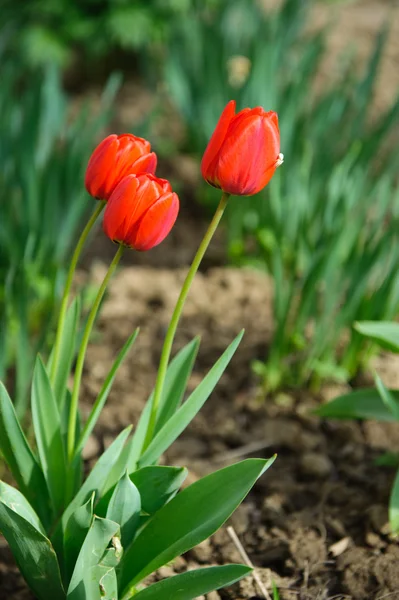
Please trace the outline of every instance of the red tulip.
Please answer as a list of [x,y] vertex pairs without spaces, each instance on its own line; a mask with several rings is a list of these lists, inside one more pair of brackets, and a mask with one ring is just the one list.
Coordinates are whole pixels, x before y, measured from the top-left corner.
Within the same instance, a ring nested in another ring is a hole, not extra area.
[[112,194],[106,206],[103,225],[106,235],[116,242],[140,251],[149,250],[163,241],[170,231],[174,224],[179,210],[179,200],[177,194],[172,192],[170,184],[167,180],[158,178],[152,175],[129,175],[121,181]]
[[116,135],[112,134],[103,140],[95,149],[88,162],[85,179],[85,186],[90,195],[100,200],[108,200],[116,187],[124,177],[131,174],[140,175],[146,173],[154,174],[157,164],[157,157],[151,150],[150,143],[145,139],[129,134]]
[[235,114],[236,103],[232,100],[226,106],[204,153],[201,165],[202,174],[205,180],[213,186],[221,189],[225,192],[236,195],[253,195],[263,189],[271,179],[276,169],[283,161],[283,156],[280,152],[280,139],[277,114],[273,111],[265,112],[260,106],[252,109],[246,108]]

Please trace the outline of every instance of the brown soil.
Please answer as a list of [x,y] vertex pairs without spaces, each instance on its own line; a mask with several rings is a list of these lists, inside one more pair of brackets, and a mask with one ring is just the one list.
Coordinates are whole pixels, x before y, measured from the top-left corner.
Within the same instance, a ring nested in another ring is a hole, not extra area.
[[[399,544],[390,536],[387,521],[387,504],[394,473],[392,469],[375,466],[374,461],[384,450],[399,450],[398,425],[323,421],[311,415],[311,410],[321,402],[343,390],[336,387],[326,387],[318,397],[305,391],[284,393],[260,403],[250,368],[251,359],[263,355],[270,333],[271,314],[270,310],[271,292],[269,280],[257,271],[215,268],[198,276],[191,292],[176,340],[176,350],[198,333],[203,337],[190,388],[194,387],[242,326],[247,330],[243,341],[227,371],[207,404],[188,429],[166,454],[165,463],[188,466],[190,473],[188,483],[209,472],[248,456],[269,456],[278,452],[277,461],[259,481],[244,504],[231,519],[231,523],[268,590],[273,579],[278,586],[281,599],[319,600],[323,599],[360,600],[390,598],[399,600]],[[86,448],[86,456],[91,462],[128,422],[135,423],[154,382],[164,332],[185,271],[180,269],[174,271],[136,267],[121,269],[113,281],[98,324],[97,339],[90,347],[84,381],[83,397],[92,402],[115,355],[129,333],[140,323],[141,330],[137,342],[121,369],[96,433]],[[242,561],[224,527],[214,537],[158,573],[161,578],[195,566]],[[31,598],[15,569],[6,546],[0,549],[0,599],[19,600]],[[246,600],[262,597],[253,580],[249,578],[230,589],[208,595],[208,600]],[[397,364],[386,361],[385,381],[397,373]],[[98,264],[91,275],[95,281],[101,278],[105,268]]]

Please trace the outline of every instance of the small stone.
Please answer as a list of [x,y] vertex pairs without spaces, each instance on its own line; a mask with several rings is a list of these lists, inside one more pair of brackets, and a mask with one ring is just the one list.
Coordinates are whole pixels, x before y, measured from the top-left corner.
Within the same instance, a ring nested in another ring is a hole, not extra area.
[[375,533],[371,532],[368,532],[365,539],[366,543],[370,546],[374,548],[380,549],[385,548],[386,544],[380,537],[380,536]]
[[331,545],[330,546],[328,550],[334,557],[338,557],[339,556],[344,552],[346,551],[352,541],[350,537],[345,537],[343,538],[337,542]]
[[323,454],[319,454],[315,452],[307,452],[302,456],[301,461],[301,466],[302,472],[306,475],[319,478],[326,478],[332,473],[333,466],[330,460],[327,456]]

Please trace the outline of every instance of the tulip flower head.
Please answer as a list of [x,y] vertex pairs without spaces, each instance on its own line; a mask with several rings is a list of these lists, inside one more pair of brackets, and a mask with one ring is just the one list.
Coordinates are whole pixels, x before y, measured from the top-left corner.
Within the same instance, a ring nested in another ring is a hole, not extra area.
[[236,101],[230,101],[225,108],[204,153],[201,165],[202,174],[205,180],[213,186],[221,189],[227,193],[237,195],[252,195],[257,193],[265,187],[272,177],[276,169],[283,161],[283,156],[280,152],[280,138],[277,114],[272,111],[266,112],[262,107],[246,108],[235,114]]
[[85,179],[85,186],[89,194],[100,200],[108,200],[116,187],[124,177],[131,174],[138,175],[146,173],[154,174],[157,166],[157,157],[151,150],[151,145],[147,140],[130,134],[117,135],[113,134],[103,140],[95,149],[88,162]]
[[170,184],[167,180],[158,178],[152,175],[129,175],[121,181],[112,194],[106,206],[103,225],[106,235],[115,242],[140,251],[148,250],[161,243],[168,234],[175,223],[179,209],[179,200],[177,194],[172,192]]

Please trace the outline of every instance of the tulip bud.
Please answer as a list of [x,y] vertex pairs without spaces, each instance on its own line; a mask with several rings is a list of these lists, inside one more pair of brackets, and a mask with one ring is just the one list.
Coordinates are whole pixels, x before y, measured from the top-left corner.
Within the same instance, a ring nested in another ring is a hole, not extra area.
[[280,138],[277,114],[272,111],[266,112],[260,107],[252,109],[246,108],[235,114],[235,101],[230,101],[225,108],[205,151],[201,165],[202,174],[205,180],[213,186],[221,189],[227,193],[237,195],[252,195],[257,193],[265,187],[272,177],[276,168],[283,162],[283,156],[280,152]]
[[175,223],[179,209],[179,200],[177,194],[172,192],[170,184],[167,180],[158,178],[152,175],[129,175],[121,181],[112,194],[106,206],[103,224],[104,231],[111,240],[137,250],[142,251],[148,250],[161,243],[168,234]]
[[95,149],[88,162],[85,179],[85,186],[89,194],[98,199],[108,200],[114,190],[124,177],[131,174],[138,175],[146,173],[154,174],[157,166],[157,157],[151,150],[150,143],[145,139],[129,134],[117,135],[113,134],[104,139]]

